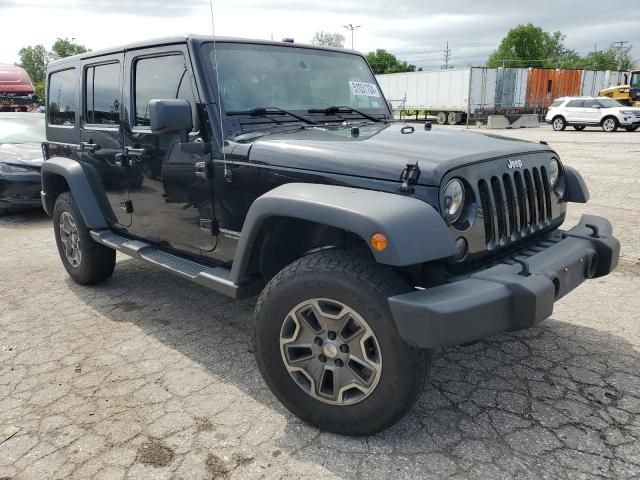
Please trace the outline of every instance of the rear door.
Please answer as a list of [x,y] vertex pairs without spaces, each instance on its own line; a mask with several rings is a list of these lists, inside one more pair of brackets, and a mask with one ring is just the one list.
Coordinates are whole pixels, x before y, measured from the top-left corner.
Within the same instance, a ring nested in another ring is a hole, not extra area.
[[128,52],[126,58],[126,65],[128,82],[125,91],[125,102],[130,110],[125,129],[125,151],[131,165],[137,165],[142,173],[139,183],[131,183],[130,198],[133,211],[133,233],[173,249],[197,254],[213,250],[216,245],[216,237],[212,235],[213,213],[213,200],[212,179],[208,178],[205,172],[210,170],[211,156],[203,157],[181,152],[178,134],[155,134],[150,131],[149,101],[153,99],[183,99],[188,101],[192,108],[194,129],[189,135],[191,141],[206,135],[205,127],[198,114],[199,99],[185,44],[180,44]]
[[583,114],[584,100],[579,100],[575,99],[568,102],[565,108],[565,116],[567,120],[572,123],[578,123],[583,120]]
[[118,164],[117,159],[123,148],[122,109],[123,54],[121,53],[85,60],[82,65],[82,102],[80,155],[87,169],[91,170],[101,182],[117,221],[121,226],[128,227],[131,223],[131,215],[127,208],[130,178],[135,172]]

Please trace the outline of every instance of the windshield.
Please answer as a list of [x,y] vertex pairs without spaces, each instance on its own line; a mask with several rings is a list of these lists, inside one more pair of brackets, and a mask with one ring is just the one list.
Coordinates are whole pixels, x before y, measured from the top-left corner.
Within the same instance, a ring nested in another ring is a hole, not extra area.
[[45,139],[45,133],[44,118],[42,115],[33,113],[23,113],[25,114],[4,115],[0,114],[0,143],[42,143]]
[[619,107],[623,106],[622,104],[615,100],[607,98],[601,98],[600,100],[599,98],[599,103],[603,106],[601,107],[608,108]]
[[[362,57],[352,54],[314,49],[267,45],[225,43],[219,42],[217,48],[218,79],[223,107],[227,111],[246,111],[259,107],[272,107],[306,113],[310,109],[321,109],[333,106],[348,107],[375,114],[387,114],[384,100],[368,65]],[[209,42],[207,56],[212,68],[216,65],[213,44]]]
[[630,85],[631,88],[640,88],[640,73],[634,73],[631,78]]

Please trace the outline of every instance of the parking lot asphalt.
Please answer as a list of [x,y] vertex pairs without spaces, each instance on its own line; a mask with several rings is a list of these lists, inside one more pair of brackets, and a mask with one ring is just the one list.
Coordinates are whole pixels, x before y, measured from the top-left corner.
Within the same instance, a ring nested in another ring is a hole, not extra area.
[[607,134],[597,130],[554,132],[547,128],[491,132],[531,140],[545,140],[556,148],[564,162],[579,169],[590,187],[592,198],[587,205],[570,205],[566,226],[574,225],[582,212],[608,216],[623,247],[619,269],[610,276],[587,282],[557,304],[553,316],[535,329],[493,337],[474,346],[450,348],[436,354],[434,369],[416,406],[403,421],[383,433],[366,438],[349,438],[317,431],[287,412],[273,397],[259,375],[250,347],[251,314],[255,300],[236,302],[119,254],[115,275],[103,285],[90,288],[76,285],[68,278],[57,255],[50,220],[40,212],[0,217],[0,479],[137,478],[225,479],[230,478],[414,478],[523,479],[640,478],[640,132]]

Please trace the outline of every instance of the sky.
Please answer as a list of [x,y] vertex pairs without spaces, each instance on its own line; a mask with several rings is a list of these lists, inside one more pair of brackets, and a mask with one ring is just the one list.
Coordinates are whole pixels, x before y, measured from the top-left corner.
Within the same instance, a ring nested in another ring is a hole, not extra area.
[[[606,48],[614,41],[629,41],[636,46],[631,51],[633,59],[640,59],[640,0],[629,0],[620,8],[609,8],[600,0],[344,0],[338,1],[320,0],[213,0],[216,35],[278,40],[292,36],[298,43],[309,43],[315,31],[341,32],[345,35],[347,48],[351,46],[351,35],[343,26],[347,24],[361,25],[355,32],[354,49],[365,52],[382,47],[400,58],[425,69],[440,68],[447,40],[451,49],[450,66],[482,65],[509,29],[521,23],[533,23],[548,31],[562,31],[567,37],[564,45],[583,54],[596,48]],[[0,36],[0,63],[17,63],[19,48],[29,45],[44,44],[48,49],[57,37],[68,37],[94,50],[140,40],[184,33],[210,34],[212,30],[209,0],[0,0],[0,17],[3,21]]]

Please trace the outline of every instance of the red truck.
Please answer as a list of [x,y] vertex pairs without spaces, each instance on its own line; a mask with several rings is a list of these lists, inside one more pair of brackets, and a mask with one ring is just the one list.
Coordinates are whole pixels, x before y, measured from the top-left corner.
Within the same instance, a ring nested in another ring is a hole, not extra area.
[[35,96],[35,89],[28,74],[23,68],[9,65],[0,65],[0,111],[18,112],[32,110]]

